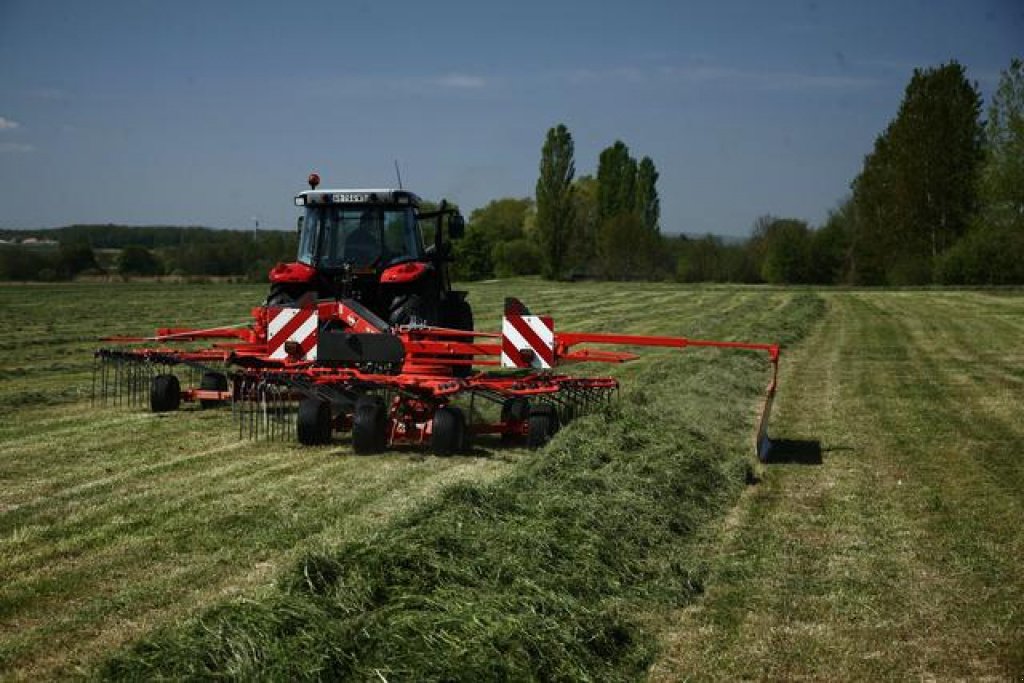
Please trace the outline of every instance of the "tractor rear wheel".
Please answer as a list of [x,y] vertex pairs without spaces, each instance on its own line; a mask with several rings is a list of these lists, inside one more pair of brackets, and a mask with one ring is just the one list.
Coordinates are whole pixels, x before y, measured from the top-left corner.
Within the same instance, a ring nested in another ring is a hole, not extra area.
[[175,411],[179,408],[181,400],[181,391],[179,379],[174,374],[162,374],[154,377],[151,384],[150,401],[151,409],[154,413]]
[[286,284],[278,283],[272,284],[267,298],[265,301],[265,306],[291,306],[295,304],[298,295],[295,287]]
[[387,441],[387,411],[383,398],[372,396],[363,396],[356,402],[354,411],[352,433],[352,443],[354,451],[359,454],[379,453],[386,449]]
[[303,445],[321,445],[329,443],[331,438],[331,410],[328,402],[314,397],[302,398],[299,404],[297,418],[297,433],[298,441]]
[[432,297],[422,294],[415,293],[396,296],[389,307],[389,322],[394,326],[408,325],[416,323],[431,325],[438,325],[438,318],[436,296]]
[[465,446],[466,434],[466,421],[462,410],[454,406],[445,406],[436,411],[433,420],[431,440],[431,447],[434,452],[440,455],[449,455],[463,450]]
[[557,411],[553,405],[547,404],[540,404],[533,407],[530,411],[527,438],[527,446],[532,449],[539,448],[546,444],[559,429],[559,423]]
[[[225,374],[217,372],[205,372],[201,378],[200,389],[204,390],[224,392],[228,390],[228,381]],[[199,399],[200,406],[204,409],[215,407],[222,405],[226,402],[218,399]]]
[[[440,306],[440,325],[447,328],[468,331],[474,331],[474,320],[471,306],[465,299],[463,294],[457,294],[449,292],[442,300]],[[460,378],[469,377],[473,371],[472,364],[458,365],[453,367],[453,376]],[[472,361],[473,356],[455,356],[455,358]]]

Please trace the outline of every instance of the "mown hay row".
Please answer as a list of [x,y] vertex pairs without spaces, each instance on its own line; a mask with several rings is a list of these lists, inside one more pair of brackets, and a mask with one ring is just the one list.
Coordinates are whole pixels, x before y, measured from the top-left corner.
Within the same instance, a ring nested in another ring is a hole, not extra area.
[[[489,484],[457,483],[369,537],[328,552],[309,553],[279,580],[278,590],[266,600],[225,603],[184,624],[158,631],[108,660],[97,674],[114,679],[209,677],[284,679],[490,680],[501,679],[633,680],[653,662],[655,638],[640,627],[639,612],[680,606],[702,591],[706,567],[695,551],[695,535],[730,506],[750,476],[749,433],[765,378],[764,359],[742,354],[703,352],[665,355],[639,365],[621,402],[604,413],[581,419],[563,432],[542,452],[524,460],[510,475]],[[803,336],[823,310],[822,302],[810,294],[785,294],[785,305],[740,322],[789,345]]]

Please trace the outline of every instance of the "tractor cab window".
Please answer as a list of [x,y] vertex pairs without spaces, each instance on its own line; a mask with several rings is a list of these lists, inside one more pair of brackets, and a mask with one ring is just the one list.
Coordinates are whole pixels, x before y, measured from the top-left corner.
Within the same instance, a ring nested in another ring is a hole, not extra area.
[[357,267],[375,267],[399,261],[423,257],[422,240],[412,208],[396,208],[373,206],[330,206],[308,207],[299,252],[299,261],[326,268],[339,268],[347,263]]

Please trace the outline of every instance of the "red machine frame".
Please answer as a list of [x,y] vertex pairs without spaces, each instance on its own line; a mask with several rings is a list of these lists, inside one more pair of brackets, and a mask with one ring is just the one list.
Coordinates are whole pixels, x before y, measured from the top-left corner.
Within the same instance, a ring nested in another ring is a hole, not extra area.
[[[704,347],[765,352],[772,369],[754,434],[754,453],[764,461],[770,446],[767,424],[776,391],[780,350],[777,344],[597,333],[555,332],[551,319],[532,315],[517,299],[506,300],[502,333],[475,332],[423,326],[389,327],[353,300],[307,301],[296,307],[263,306],[252,309],[252,324],[206,329],[162,328],[152,337],[109,337],[104,340],[126,346],[96,351],[103,368],[93,386],[105,395],[122,384],[135,394],[145,391],[147,377],[153,410],[175,409],[181,401],[197,401],[205,406],[227,401],[251,407],[264,420],[270,412],[267,406],[299,402],[296,420],[301,443],[327,443],[333,431],[353,431],[353,446],[359,452],[373,452],[401,444],[430,445],[439,453],[464,449],[471,434],[498,434],[504,439],[524,438],[531,447],[542,445],[562,423],[609,399],[620,385],[611,377],[586,378],[557,372],[557,366],[587,362],[625,362],[638,357],[630,352],[578,347],[593,345],[676,348]],[[503,406],[499,421],[466,420],[453,401],[464,396],[495,401]],[[201,386],[181,389],[177,380],[158,380],[153,367],[184,365],[206,373]],[[313,353],[318,344],[324,351],[329,337],[342,352],[331,358]],[[177,348],[171,344],[213,342],[205,348]],[[124,369],[125,365],[144,368],[141,374]],[[278,315],[288,320],[275,329]],[[219,372],[224,380],[206,380]],[[302,328],[308,336],[295,337]],[[112,376],[106,366],[117,366]]]

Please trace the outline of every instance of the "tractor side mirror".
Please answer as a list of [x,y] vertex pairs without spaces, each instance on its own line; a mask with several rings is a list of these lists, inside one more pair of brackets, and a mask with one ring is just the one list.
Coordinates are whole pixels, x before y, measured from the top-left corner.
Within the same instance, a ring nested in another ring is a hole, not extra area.
[[303,230],[304,222],[304,216],[299,216],[297,219],[296,227],[296,231],[300,236]]
[[465,233],[465,222],[463,217],[460,213],[455,213],[450,216],[448,220],[449,234],[452,239],[461,239]]

